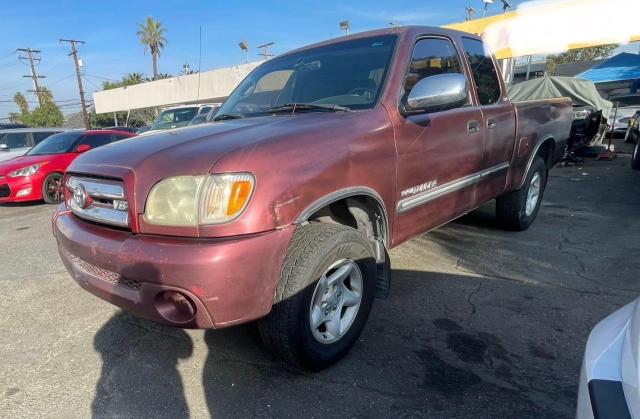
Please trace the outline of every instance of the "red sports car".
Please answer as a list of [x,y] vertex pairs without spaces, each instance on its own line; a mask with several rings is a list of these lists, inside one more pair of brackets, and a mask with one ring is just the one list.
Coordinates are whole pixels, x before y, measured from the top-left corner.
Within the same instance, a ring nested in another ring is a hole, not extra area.
[[0,203],[42,200],[51,204],[61,202],[63,198],[63,175],[69,165],[79,154],[94,148],[127,138],[135,136],[136,135],[128,132],[109,130],[93,130],[89,131],[79,130],[60,133],[51,136],[34,147],[23,156],[0,163]]

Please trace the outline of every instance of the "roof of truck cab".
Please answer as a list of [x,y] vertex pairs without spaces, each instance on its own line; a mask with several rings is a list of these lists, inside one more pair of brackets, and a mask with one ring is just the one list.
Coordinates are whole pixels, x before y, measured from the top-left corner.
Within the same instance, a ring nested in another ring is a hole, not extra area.
[[409,25],[411,26],[401,26],[360,32],[334,38],[305,46],[299,48],[279,55],[276,58],[285,56],[321,46],[335,44],[350,40],[367,38],[377,36],[392,35],[407,36],[410,38],[414,38],[423,34],[436,35],[440,35],[455,38],[462,36],[478,39],[482,39],[474,34],[446,28],[430,26]]

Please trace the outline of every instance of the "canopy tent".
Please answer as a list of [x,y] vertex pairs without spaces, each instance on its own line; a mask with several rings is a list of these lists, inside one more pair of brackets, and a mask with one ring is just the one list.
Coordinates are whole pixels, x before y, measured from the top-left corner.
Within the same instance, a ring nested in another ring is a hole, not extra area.
[[607,116],[613,106],[612,102],[603,99],[597,90],[593,82],[570,77],[552,77],[547,76],[527,81],[510,86],[508,90],[508,96],[513,102],[547,99],[563,97],[567,97],[571,98],[574,105],[586,105],[591,106],[597,110],[603,110],[603,115]]
[[589,80],[595,83],[606,83],[622,81],[631,81],[640,79],[640,55],[623,52],[576,76],[582,79]]

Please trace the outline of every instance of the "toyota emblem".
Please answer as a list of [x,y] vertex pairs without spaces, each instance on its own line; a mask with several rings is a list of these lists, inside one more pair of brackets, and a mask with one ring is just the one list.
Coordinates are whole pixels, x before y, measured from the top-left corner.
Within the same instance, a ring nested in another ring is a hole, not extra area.
[[87,204],[87,196],[86,191],[83,185],[79,184],[75,189],[73,193],[73,200],[78,207],[79,208],[84,209]]

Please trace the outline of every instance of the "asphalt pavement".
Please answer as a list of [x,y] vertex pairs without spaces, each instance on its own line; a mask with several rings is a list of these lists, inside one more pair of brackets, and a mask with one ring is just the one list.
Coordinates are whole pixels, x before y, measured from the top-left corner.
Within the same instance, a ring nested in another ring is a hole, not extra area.
[[497,229],[490,204],[443,227],[400,246],[391,252],[393,281],[390,298],[375,301],[372,314],[359,342],[342,362],[320,373],[300,373],[272,357],[261,345],[252,325],[216,331],[185,331],[161,326],[133,317],[83,291],[69,277],[58,258],[49,223],[53,207],[42,204],[0,206],[0,417],[16,418],[31,417],[71,418],[100,417],[295,417],[560,418],[574,415],[579,370],[584,346],[591,328],[603,317],[640,295],[640,172],[631,171],[627,154],[611,162],[591,161],[582,166],[553,169],[538,219],[527,232],[515,233]]

